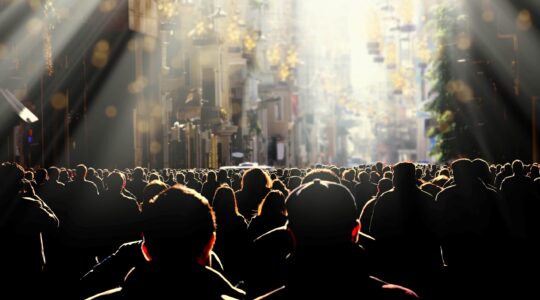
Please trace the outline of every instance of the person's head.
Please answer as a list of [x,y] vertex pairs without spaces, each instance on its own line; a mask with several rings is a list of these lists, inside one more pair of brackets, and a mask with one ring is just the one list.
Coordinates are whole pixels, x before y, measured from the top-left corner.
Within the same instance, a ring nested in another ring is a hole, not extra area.
[[453,172],[454,181],[457,186],[464,185],[471,185],[473,182],[474,177],[475,179],[473,165],[471,160],[467,159],[458,159],[452,163],[451,167]]
[[67,170],[66,169],[62,169],[60,172],[58,180],[63,183],[66,183],[70,181],[70,176]]
[[263,199],[261,203],[259,204],[257,216],[266,216],[270,217],[274,216],[285,215],[285,200],[286,196],[282,192],[278,190],[271,190]]
[[359,173],[358,178],[361,184],[362,183],[366,183],[370,182],[370,177],[369,173],[368,173],[364,171],[363,171]]
[[274,180],[273,180],[271,189],[276,190],[278,190],[282,192],[285,196],[285,197],[288,196],[289,192],[290,192],[285,185],[280,179],[276,179]]
[[380,174],[384,173],[383,172],[384,163],[383,165],[383,163],[379,161],[380,162],[376,162],[375,167],[375,171],[376,171]]
[[123,173],[119,172],[112,172],[112,173],[108,175],[105,179],[105,183],[109,191],[117,192],[121,192],[125,187],[126,181],[125,176]]
[[531,168],[530,172],[531,176],[531,178],[535,178],[539,177],[540,173],[539,169],[537,165],[532,165]]
[[26,179],[28,181],[34,181],[34,172],[30,170],[28,170],[24,172],[24,179]]
[[302,173],[300,169],[296,168],[291,168],[289,172],[289,176],[297,176],[301,177],[302,175]]
[[302,179],[302,184],[305,184],[313,181],[316,179],[332,182],[340,184],[341,182],[338,176],[333,172],[327,169],[316,169],[311,171]]
[[423,175],[423,170],[419,167],[415,169],[415,178],[418,180],[422,179]]
[[186,182],[189,182],[195,179],[195,173],[192,171],[188,171],[185,176]]
[[213,210],[206,199],[193,190],[181,185],[176,185],[165,190],[151,200],[144,207],[142,213],[143,223],[144,246],[148,255],[147,259],[162,263],[168,263],[173,261],[196,262],[202,264],[207,261],[215,240],[215,219]]
[[484,183],[488,184],[492,184],[491,179],[491,175],[489,167],[489,165],[485,160],[478,158],[477,158],[472,161],[474,170],[476,176],[481,179]]
[[512,168],[514,175],[523,175],[524,171],[524,165],[522,161],[520,160],[514,160],[512,164]]
[[443,175],[438,175],[440,176],[435,177],[431,182],[436,185],[440,187],[444,187],[444,186],[449,179],[448,177]]
[[342,178],[348,181],[354,181],[355,177],[355,170],[353,169],[348,169],[344,171],[342,175]]
[[436,176],[447,176],[445,177],[449,178],[451,177],[450,170],[448,168],[444,168],[440,170],[438,175]]
[[359,223],[357,219],[358,214],[354,198],[347,188],[340,184],[316,179],[313,181],[305,184],[293,191],[286,200],[286,210],[288,218],[288,227],[292,232],[296,242],[297,247],[322,246],[326,246],[351,243],[356,241],[359,230]]
[[270,189],[272,182],[269,175],[260,168],[252,168],[243,174],[241,184],[241,189],[244,191],[259,191],[265,188]]
[[97,172],[93,167],[89,167],[87,172],[87,176],[90,178],[96,178],[97,176]]
[[302,178],[298,176],[291,176],[293,177],[289,177],[287,181],[287,186],[290,191],[294,190],[296,188],[302,184]]
[[383,178],[378,182],[377,187],[377,195],[381,195],[387,191],[391,190],[393,187],[392,182],[393,181],[387,178]]
[[39,185],[44,183],[49,180],[48,172],[47,169],[41,168],[37,170],[35,175],[36,183]]
[[144,204],[150,201],[150,200],[161,192],[167,189],[169,187],[164,182],[157,180],[153,180],[146,185],[143,190],[143,198],[142,200],[143,204]]
[[217,174],[217,181],[221,183],[225,183],[227,181],[228,177],[227,171],[223,169],[220,169]]
[[76,179],[80,180],[84,180],[86,178],[87,174],[87,168],[84,164],[80,164],[76,166]]
[[217,176],[215,172],[214,171],[210,171],[207,173],[206,182],[214,183],[217,182]]
[[371,171],[370,174],[370,181],[375,184],[377,184],[379,181],[381,177],[378,172],[374,171]]
[[184,186],[185,182],[185,177],[183,173],[179,172],[177,174],[176,172],[175,181],[176,183],[183,184]]
[[[19,165],[15,163],[3,163],[0,167],[0,196],[5,195],[3,196],[10,197],[16,194],[20,191],[23,185],[24,173],[24,169]],[[1,197],[0,197],[0,200],[5,200]]]
[[156,172],[151,172],[148,177],[148,181],[159,180],[163,181],[162,180],[161,176]]
[[223,184],[216,190],[213,198],[212,205],[216,213],[217,218],[220,223],[224,218],[228,218],[240,215],[238,210],[236,198],[234,190],[226,184]]
[[416,180],[415,173],[416,173],[414,164],[409,162],[402,162],[397,164],[393,168],[394,173],[393,180],[393,184],[396,189],[408,188],[416,186]]
[[57,181],[59,178],[60,173],[60,169],[59,168],[55,166],[52,166],[48,168],[48,175],[50,180],[53,181]]
[[145,176],[144,169],[141,167],[136,167],[134,170],[132,175],[133,179],[134,180],[139,181],[144,180],[144,174]]
[[503,167],[503,171],[501,171],[505,174],[512,174],[512,165],[509,163],[505,163]]

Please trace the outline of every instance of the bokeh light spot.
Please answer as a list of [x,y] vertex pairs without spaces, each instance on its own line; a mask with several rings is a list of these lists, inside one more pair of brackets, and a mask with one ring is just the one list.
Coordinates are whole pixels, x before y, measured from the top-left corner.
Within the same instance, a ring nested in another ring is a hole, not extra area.
[[118,112],[116,107],[112,105],[110,105],[106,107],[105,111],[105,115],[109,118],[113,118],[117,116]]
[[160,143],[156,141],[152,141],[150,145],[150,153],[155,154],[159,154],[161,152],[162,148],[161,144]]
[[527,10],[523,10],[519,12],[516,22],[518,29],[525,31],[529,30],[532,26],[532,19],[530,11]]
[[67,105],[68,101],[66,96],[62,93],[60,92],[54,94],[51,100],[51,104],[54,109],[56,110],[60,110],[64,109]]

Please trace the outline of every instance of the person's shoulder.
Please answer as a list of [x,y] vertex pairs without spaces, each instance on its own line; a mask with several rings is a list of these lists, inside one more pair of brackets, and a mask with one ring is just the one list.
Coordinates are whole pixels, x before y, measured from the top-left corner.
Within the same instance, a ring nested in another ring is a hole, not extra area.
[[433,201],[434,199],[434,197],[432,195],[425,191],[419,188],[418,187],[417,192],[420,198],[422,198],[422,201]]
[[217,289],[222,295],[224,295],[235,298],[243,298],[246,294],[246,292],[240,289],[233,286],[221,273],[214,269],[210,267],[206,266],[205,268],[205,272],[208,278],[208,287]]
[[457,190],[457,186],[455,185],[451,185],[444,188],[439,192],[435,198],[436,201],[446,200],[447,198],[452,196]]
[[110,290],[105,291],[85,299],[86,300],[109,300],[122,299],[122,289],[121,287],[117,287]]
[[375,295],[374,299],[418,299],[419,297],[414,291],[408,288],[398,285],[390,283],[373,276],[369,276],[369,279],[374,288],[373,290]]

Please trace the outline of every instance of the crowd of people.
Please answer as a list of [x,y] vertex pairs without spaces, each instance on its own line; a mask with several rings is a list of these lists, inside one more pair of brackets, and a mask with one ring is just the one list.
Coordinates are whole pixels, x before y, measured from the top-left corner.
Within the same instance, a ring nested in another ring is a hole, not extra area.
[[489,164],[481,159],[459,159],[448,165],[429,165],[404,162],[393,165],[378,163],[350,168],[318,165],[308,169],[284,168],[268,171],[255,168],[248,170],[167,169],[153,170],[139,167],[121,170],[93,169],[81,164],[72,169],[54,167],[34,169],[7,162],[0,164],[0,252],[3,294],[23,299],[37,297],[67,299],[171,299],[175,298],[214,299],[351,299],[439,299],[509,297],[516,299],[528,297],[535,289],[533,273],[538,267],[535,239],[539,236],[540,170],[537,164],[526,165],[519,160],[504,164]]

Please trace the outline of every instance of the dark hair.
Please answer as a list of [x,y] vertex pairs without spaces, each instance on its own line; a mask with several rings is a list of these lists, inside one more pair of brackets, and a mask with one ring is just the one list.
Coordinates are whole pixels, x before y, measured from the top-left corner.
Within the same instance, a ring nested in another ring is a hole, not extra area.
[[289,192],[290,192],[282,181],[278,179],[274,179],[272,183],[272,187],[270,187],[274,190],[278,190],[281,191],[284,195],[285,197],[288,196]]
[[252,168],[243,174],[241,182],[241,190],[246,191],[255,190],[259,190],[264,187],[269,188],[271,187],[272,182],[268,174],[261,169],[257,168]]
[[112,173],[108,175],[105,179],[105,183],[110,191],[120,191],[125,187],[126,181],[125,176],[123,173],[119,172],[112,172]]
[[351,237],[351,231],[357,223],[357,219],[358,213],[354,198],[348,189],[343,185],[327,181],[322,181],[317,179],[312,182],[304,184],[292,192],[286,200],[286,209],[289,222],[288,227],[292,229],[299,241],[302,240],[307,242],[326,243],[350,241]]
[[76,166],[76,177],[79,178],[85,178],[87,174],[88,170],[86,166],[84,164],[80,164]]
[[394,175],[393,178],[393,183],[394,187],[398,188],[416,186],[416,172],[414,164],[409,162],[401,162],[393,166]]
[[316,169],[311,171],[302,179],[302,184],[305,184],[313,181],[316,179],[332,182],[340,184],[341,182],[338,176],[333,172],[327,169]]
[[150,201],[150,200],[161,192],[167,189],[169,187],[165,183],[159,180],[153,180],[150,182],[144,187],[143,192],[143,199],[138,199],[141,200],[145,204]]
[[183,258],[193,259],[199,256],[203,252],[204,248],[211,239],[216,229],[214,212],[206,199],[197,192],[182,185],[176,185],[165,190],[148,202],[144,208],[142,213],[143,219],[143,230],[145,243],[149,248],[153,258],[156,253],[163,255],[186,256]]
[[260,204],[258,208],[258,216],[266,215],[273,216],[280,214],[285,215],[285,195],[281,191],[277,190],[271,190],[265,197]]
[[222,184],[215,192],[214,195],[212,205],[218,218],[222,219],[240,215],[237,204],[236,196],[234,190],[226,184]]
[[355,178],[355,170],[353,169],[348,169],[344,171],[342,175],[342,178],[349,181],[353,181]]
[[[5,163],[0,166],[0,195],[10,195],[15,194],[19,191],[22,186],[22,181],[24,177],[24,169],[19,165],[15,163]],[[5,199],[0,199],[1,200]]]

